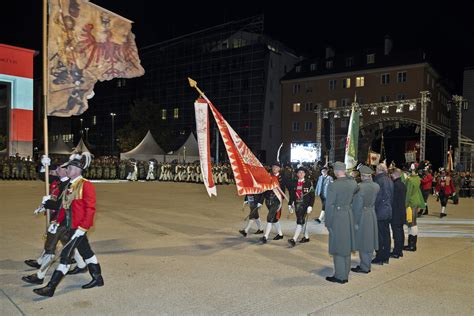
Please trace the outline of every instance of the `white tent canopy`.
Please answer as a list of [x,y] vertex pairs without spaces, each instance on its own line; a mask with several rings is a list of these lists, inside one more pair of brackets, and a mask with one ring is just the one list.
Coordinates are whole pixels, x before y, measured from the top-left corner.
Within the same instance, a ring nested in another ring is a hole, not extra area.
[[189,136],[183,145],[177,150],[170,154],[166,156],[166,161],[172,161],[176,159],[180,162],[193,162],[199,159],[199,150],[197,141],[192,132]]
[[52,143],[49,149],[49,153],[52,154],[60,154],[67,155],[71,154],[72,150],[64,141],[62,138],[63,137],[59,137],[57,141]]
[[146,160],[155,159],[159,162],[163,162],[164,158],[164,152],[157,143],[149,130],[146,135],[140,143],[133,149],[125,153],[121,153],[120,156],[121,159],[131,159],[133,158],[137,160],[141,160],[146,161]]
[[74,147],[73,153],[78,153],[89,152],[90,154],[90,151],[85,144],[82,137],[81,138],[79,142],[75,148]]

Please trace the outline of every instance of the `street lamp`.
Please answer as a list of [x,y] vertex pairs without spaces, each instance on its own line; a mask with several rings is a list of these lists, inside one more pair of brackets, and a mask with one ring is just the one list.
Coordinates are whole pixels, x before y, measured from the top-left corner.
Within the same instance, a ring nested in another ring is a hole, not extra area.
[[89,127],[85,127],[84,129],[86,133],[86,140],[88,143],[88,133]]
[[112,120],[112,136],[111,151],[113,156],[114,152],[114,142],[115,144],[114,137],[115,139],[114,132],[114,119],[116,115],[116,113],[112,113],[114,112],[110,113]]

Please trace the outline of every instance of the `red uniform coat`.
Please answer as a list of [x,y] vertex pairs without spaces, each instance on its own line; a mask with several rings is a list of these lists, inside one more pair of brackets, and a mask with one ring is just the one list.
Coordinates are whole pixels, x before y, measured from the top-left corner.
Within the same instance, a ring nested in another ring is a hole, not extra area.
[[444,177],[444,180],[441,176],[437,178],[436,192],[444,191],[445,196],[449,196],[455,193],[455,188],[451,177],[449,176]]
[[422,187],[423,190],[430,190],[432,187],[432,182],[433,178],[431,174],[429,172],[427,175],[420,179],[420,180]]
[[[79,179],[70,186],[72,187],[67,190],[65,199],[72,197],[71,207],[72,219],[71,228],[75,229],[80,228],[86,231],[92,226],[96,210],[96,196],[95,189],[92,183],[85,179]],[[65,219],[64,202],[63,203],[63,207],[58,217],[58,222],[61,223]]]

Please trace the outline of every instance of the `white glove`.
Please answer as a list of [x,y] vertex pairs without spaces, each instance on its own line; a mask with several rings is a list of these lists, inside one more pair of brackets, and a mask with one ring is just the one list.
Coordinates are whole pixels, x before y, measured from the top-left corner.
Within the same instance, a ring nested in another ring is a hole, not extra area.
[[294,212],[294,207],[291,205],[289,205],[288,209],[290,214],[293,214]]
[[40,213],[44,212],[46,210],[42,204],[41,206],[37,208],[34,212],[34,215],[38,215]]
[[51,195],[46,195],[42,197],[42,201],[41,203],[43,206],[46,202],[47,201],[51,199]]
[[456,192],[455,191],[452,195],[453,197],[456,196]]
[[312,212],[312,208],[313,207],[309,206],[307,208],[307,214],[310,214]]
[[86,232],[78,228],[75,232],[71,238],[71,240],[75,238],[81,237],[81,236],[85,235]]
[[41,159],[41,163],[43,166],[43,167],[47,165],[48,166],[50,166],[51,162],[51,160],[48,156],[44,155],[42,155]]
[[259,208],[263,205],[261,203],[257,203],[257,208]]
[[244,201],[243,204],[245,205],[249,203],[248,201]]
[[58,225],[56,222],[54,222],[49,226],[48,231],[49,233],[54,234],[56,233]]

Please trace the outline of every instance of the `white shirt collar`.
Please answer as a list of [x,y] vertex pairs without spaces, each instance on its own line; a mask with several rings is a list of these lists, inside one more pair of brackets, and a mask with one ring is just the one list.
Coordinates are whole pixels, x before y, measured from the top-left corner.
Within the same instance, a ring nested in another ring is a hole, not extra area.
[[70,179],[66,176],[65,176],[61,178],[60,179],[61,182],[65,182]]
[[70,183],[71,184],[72,184],[79,180],[80,179],[82,179],[82,176],[81,175],[77,177],[76,178],[71,180]]

